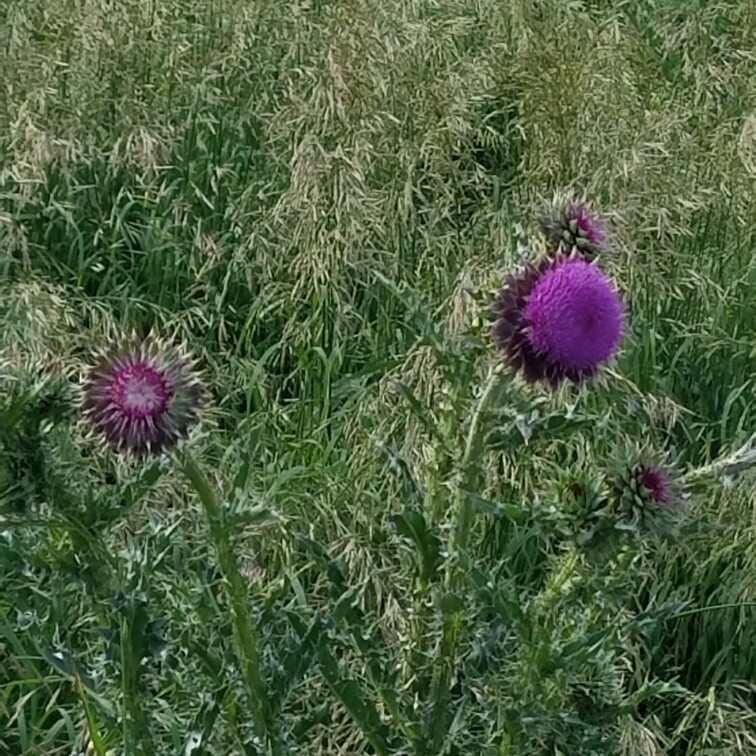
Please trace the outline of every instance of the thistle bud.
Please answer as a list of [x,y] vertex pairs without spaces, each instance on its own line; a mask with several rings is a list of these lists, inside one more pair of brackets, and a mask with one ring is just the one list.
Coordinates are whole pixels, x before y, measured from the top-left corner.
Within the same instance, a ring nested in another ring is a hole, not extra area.
[[539,221],[540,229],[555,252],[569,252],[578,249],[586,259],[591,260],[600,253],[607,251],[608,232],[605,222],[583,202],[566,201],[558,198],[542,212]]

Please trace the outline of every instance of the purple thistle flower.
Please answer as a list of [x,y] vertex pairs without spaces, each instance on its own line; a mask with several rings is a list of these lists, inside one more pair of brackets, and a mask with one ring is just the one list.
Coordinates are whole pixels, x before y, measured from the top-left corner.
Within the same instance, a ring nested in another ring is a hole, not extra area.
[[668,504],[673,500],[673,495],[670,477],[666,471],[659,467],[648,465],[641,465],[637,470],[636,475],[636,479],[640,488],[648,497],[653,503],[664,505]]
[[549,243],[555,251],[562,250],[571,251],[576,249],[584,256],[589,259],[606,249],[608,234],[607,228],[604,222],[586,203],[571,201],[543,212],[539,220],[539,224]]
[[150,454],[158,455],[176,445],[198,420],[204,397],[204,388],[194,372],[191,359],[175,345],[152,338],[142,340],[135,336],[125,344],[112,346],[102,354],[90,370],[83,387],[83,411],[93,431],[118,451],[141,457]]
[[528,382],[545,380],[555,389],[565,378],[577,384],[596,375],[601,364],[609,360],[616,352],[624,330],[624,308],[610,280],[594,265],[579,257],[559,255],[555,258],[545,258],[535,266],[529,264],[519,276],[507,276],[507,285],[501,290],[493,308],[495,320],[492,330],[493,336],[510,364],[521,371]]

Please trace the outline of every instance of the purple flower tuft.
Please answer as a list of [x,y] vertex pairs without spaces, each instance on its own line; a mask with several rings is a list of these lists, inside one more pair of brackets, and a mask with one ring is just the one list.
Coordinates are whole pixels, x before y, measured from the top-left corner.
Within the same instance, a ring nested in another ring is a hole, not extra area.
[[572,259],[547,272],[537,283],[529,297],[523,315],[529,329],[529,339],[532,346],[553,362],[559,363],[567,370],[592,370],[610,358],[616,350],[622,334],[623,320],[622,306],[609,281],[599,269],[587,262],[579,259]]
[[527,381],[545,380],[555,389],[565,378],[577,384],[597,374],[599,367],[616,353],[624,328],[624,308],[610,280],[594,265],[579,257],[558,256],[544,259],[536,266],[529,265],[520,276],[509,276],[494,305],[493,336],[514,369],[521,369]]
[[141,457],[150,453],[156,455],[175,446],[198,420],[204,396],[202,384],[194,372],[191,359],[176,346],[150,338],[142,340],[134,336],[128,343],[110,347],[91,367],[83,388],[83,411],[94,432],[119,451]]
[[658,467],[642,465],[637,470],[637,480],[639,485],[652,502],[659,504],[668,504],[672,501],[673,496],[670,477],[664,470]]

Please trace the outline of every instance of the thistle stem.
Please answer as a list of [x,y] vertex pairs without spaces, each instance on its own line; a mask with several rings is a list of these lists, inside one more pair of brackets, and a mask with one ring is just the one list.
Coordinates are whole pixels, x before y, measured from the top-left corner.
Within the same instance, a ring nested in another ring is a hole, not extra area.
[[456,492],[457,520],[452,542],[452,551],[456,551],[458,559],[466,551],[473,518],[473,510],[469,493],[479,488],[482,478],[481,460],[487,429],[486,421],[490,407],[498,396],[502,383],[502,374],[497,367],[491,367],[479,400],[472,415],[461,462],[460,481]]
[[756,436],[752,436],[741,448],[724,458],[718,459],[706,466],[691,471],[683,477],[681,482],[684,489],[689,490],[694,488],[703,481],[718,477],[733,477],[751,468],[756,466]]
[[261,670],[260,640],[250,614],[247,586],[239,570],[229,535],[223,524],[221,506],[213,486],[187,451],[176,454],[176,462],[197,493],[204,507],[212,540],[231,606],[235,639],[250,700],[252,719],[258,735],[263,742],[270,742],[271,737],[270,708],[266,689]]
[[126,752],[138,756],[145,756],[145,741],[148,735],[147,720],[142,702],[142,693],[140,684],[141,672],[141,661],[133,646],[132,628],[130,620],[122,618],[120,629],[121,662],[122,668],[122,687],[124,699],[123,735]]
[[[471,417],[461,461],[460,478],[455,497],[457,518],[450,540],[450,554],[453,560],[446,573],[445,590],[447,597],[458,589],[462,575],[474,514],[470,494],[480,487],[483,476],[481,461],[488,428],[487,421],[490,408],[499,395],[503,383],[502,372],[498,367],[491,367],[480,397]],[[431,694],[433,705],[430,717],[429,733],[432,739],[432,752],[436,753],[446,732],[444,720],[448,711],[451,679],[455,664],[457,638],[462,624],[462,609],[446,609],[443,620],[442,636],[438,653],[441,667],[434,676]]]

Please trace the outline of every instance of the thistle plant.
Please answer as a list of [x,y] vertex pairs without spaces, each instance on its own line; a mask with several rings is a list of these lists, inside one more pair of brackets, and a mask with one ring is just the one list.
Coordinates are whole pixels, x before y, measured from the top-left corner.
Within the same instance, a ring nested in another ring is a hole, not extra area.
[[[250,711],[260,741],[273,746],[267,692],[262,673],[259,637],[251,616],[246,582],[241,573],[228,530],[224,525],[222,508],[215,489],[187,448],[179,446],[200,419],[205,390],[191,358],[180,346],[150,336],[144,339],[134,336],[121,344],[114,344],[100,354],[91,367],[83,385],[82,410],[93,434],[119,453],[141,458],[173,452],[175,462],[193,487],[203,505],[231,606],[235,638],[249,697]],[[143,733],[127,733],[126,743],[139,743]],[[134,710],[131,723],[143,721],[142,713]],[[132,699],[130,705],[136,708],[139,704]]]
[[[430,752],[441,752],[450,722],[453,680],[458,673],[458,645],[471,618],[469,600],[463,598],[484,568],[476,563],[477,546],[473,540],[476,512],[475,501],[485,496],[486,479],[483,460],[488,452],[488,441],[503,402],[524,401],[543,385],[548,396],[564,385],[587,389],[619,352],[627,327],[627,312],[617,287],[590,253],[606,240],[604,228],[583,205],[567,205],[556,244],[556,220],[551,226],[553,246],[544,257],[507,276],[493,303],[490,337],[502,357],[489,366],[487,378],[478,391],[461,439],[443,441],[443,447],[459,449],[455,461],[438,466],[437,470],[454,469],[454,495],[445,575],[429,586],[441,611],[441,630],[423,730]],[[545,518],[536,504],[530,505],[556,553],[553,573],[529,605],[521,607],[520,644],[538,659],[547,660],[562,629],[546,618],[556,613],[564,597],[593,578],[597,562],[586,558],[589,553],[602,553],[603,566],[619,558],[617,572],[626,586],[633,563],[633,541],[623,537],[631,517],[638,528],[654,527],[653,510],[662,508],[671,514],[672,478],[666,467],[650,463],[650,454],[624,468],[621,476],[592,463],[589,443],[583,453],[584,466],[572,469],[568,454],[555,486]],[[546,661],[522,678],[523,696],[533,696],[534,705],[545,692],[529,681],[549,675]],[[419,548],[425,549],[433,526],[415,513],[403,515],[403,523],[416,522],[413,532]],[[520,724],[513,722],[507,736],[513,746],[526,736]],[[603,615],[607,622],[622,608],[607,597]],[[586,609],[586,628],[597,622],[595,608]],[[444,481],[430,481],[428,491],[442,490]],[[425,578],[418,583],[422,595],[429,589]],[[612,677],[611,665],[600,662],[605,674]],[[439,512],[434,500],[426,507],[429,513]],[[524,387],[511,379],[516,374],[524,380]],[[645,517],[637,516],[639,506],[645,506]],[[618,630],[616,642],[621,645],[623,630]]]

